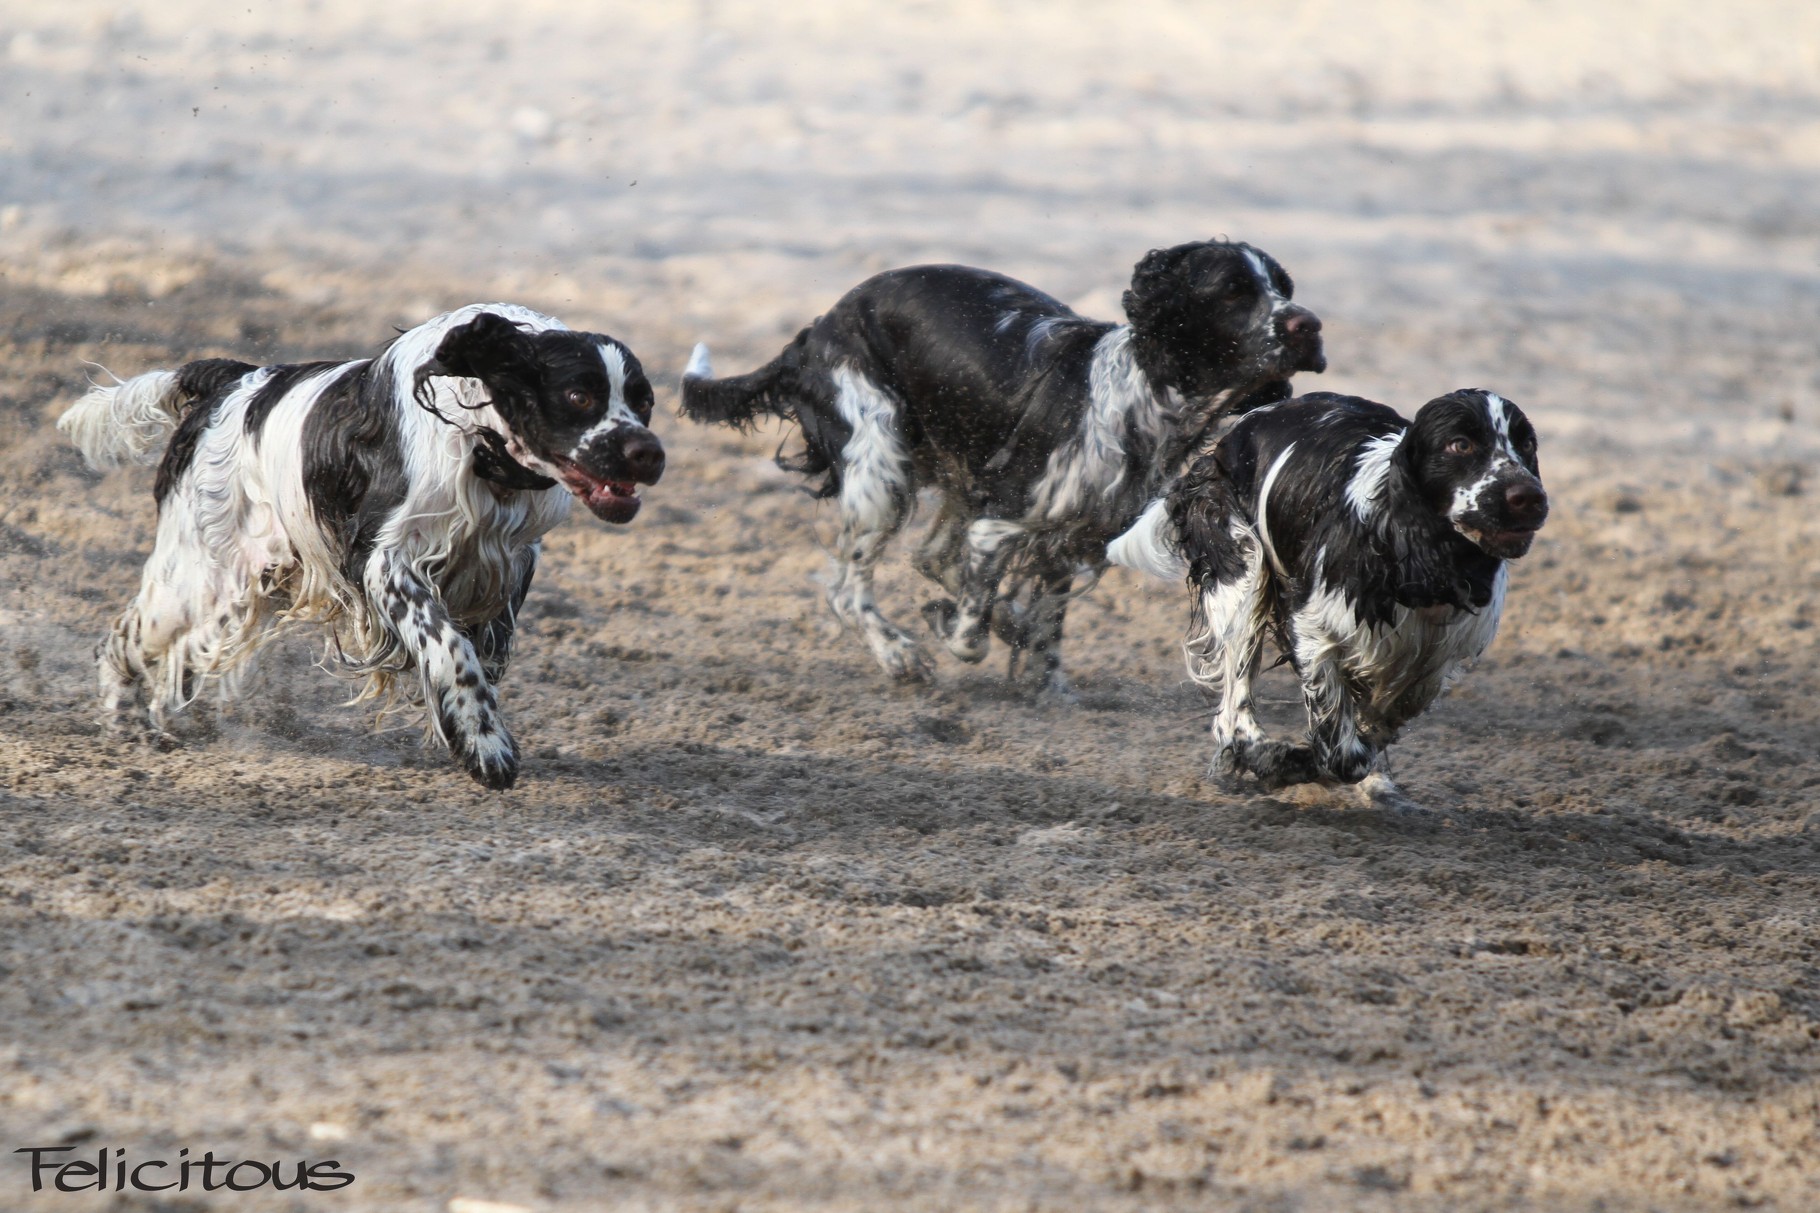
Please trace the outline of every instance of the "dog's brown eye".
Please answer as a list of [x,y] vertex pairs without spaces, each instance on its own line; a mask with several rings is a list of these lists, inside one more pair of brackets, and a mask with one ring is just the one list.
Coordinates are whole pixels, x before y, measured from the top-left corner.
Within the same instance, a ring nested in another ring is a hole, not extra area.
[[578,388],[572,388],[566,393],[566,398],[569,405],[578,411],[586,411],[592,408],[594,402],[592,396],[587,392]]
[[1468,456],[1475,453],[1477,446],[1472,440],[1463,437],[1452,440],[1446,448],[1447,453],[1460,456]]

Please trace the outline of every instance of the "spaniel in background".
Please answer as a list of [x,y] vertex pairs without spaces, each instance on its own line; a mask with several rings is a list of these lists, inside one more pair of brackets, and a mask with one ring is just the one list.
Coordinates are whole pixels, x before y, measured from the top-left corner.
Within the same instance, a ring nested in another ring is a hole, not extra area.
[[640,507],[637,485],[656,483],[664,468],[664,449],[648,427],[655,398],[639,363],[626,346],[515,304],[468,305],[401,334],[373,359],[263,367],[217,358],[94,387],[58,423],[94,468],[161,457],[154,490],[159,512],[156,542],[138,594],[100,647],[99,692],[110,720],[142,683],[155,730],[213,680],[231,698],[250,659],[280,624],[307,621],[326,628],[341,667],[365,679],[359,698],[422,700],[431,728],[473,778],[491,789],[510,788],[518,770],[518,750],[501,717],[494,687],[508,664],[518,610],[529,590],[543,535],[566,516],[573,496],[608,523],[629,523]]
[[[1110,562],[1169,578],[1187,577],[1195,603],[1186,649],[1191,677],[1220,696],[1212,728],[1215,774],[1251,773],[1265,790],[1316,780],[1355,784],[1373,775],[1368,792],[1394,796],[1383,759],[1385,747],[1481,654],[1496,634],[1507,588],[1507,561],[1525,555],[1548,512],[1532,425],[1515,405],[1489,390],[1460,390],[1432,400],[1409,422],[1384,405],[1353,397],[1318,392],[1246,415],[1107,551]],[[1283,650],[1301,681],[1308,722],[1307,745],[1268,741],[1253,714],[1252,691],[1267,634]]]
[[900,680],[927,680],[934,669],[922,647],[881,612],[873,596],[874,568],[926,485],[940,490],[942,505],[916,558],[916,567],[950,595],[924,605],[924,618],[951,654],[968,663],[984,659],[993,633],[1012,647],[1011,672],[1065,697],[1059,650],[1064,615],[1077,573],[1103,571],[1105,544],[1132,523],[1218,419],[1259,403],[1287,398],[1292,374],[1325,368],[1318,318],[1292,301],[1293,283],[1277,261],[1250,245],[1215,240],[1152,251],[1138,264],[1124,299],[1127,325],[1086,319],[1030,286],[982,269],[940,265],[891,270],[855,286],[766,366],[743,376],[712,379],[706,347],[698,345],[684,376],[681,412],[696,421],[748,427],[764,414],[796,422],[805,447],[785,468],[822,477],[818,496],[838,498],[840,529],[828,599],[837,617],[864,637],[881,668]]

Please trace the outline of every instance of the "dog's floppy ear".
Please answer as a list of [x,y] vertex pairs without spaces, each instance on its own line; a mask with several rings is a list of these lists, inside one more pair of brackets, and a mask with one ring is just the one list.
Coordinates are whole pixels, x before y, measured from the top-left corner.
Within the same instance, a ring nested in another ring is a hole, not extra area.
[[1457,403],[1457,392],[1428,401],[1415,415],[1400,441],[1391,461],[1391,475],[1402,477],[1409,491],[1433,506],[1438,505],[1429,491],[1427,466],[1438,444],[1435,429],[1442,424],[1449,405]]
[[475,378],[486,385],[497,407],[535,396],[539,382],[538,365],[531,339],[519,326],[497,314],[483,312],[472,320],[447,332],[431,360],[416,371],[416,394],[422,400],[428,379],[439,376]]
[[1130,287],[1123,293],[1122,304],[1134,329],[1161,338],[1172,322],[1180,324],[1183,304],[1190,287],[1183,271],[1190,256],[1201,246],[1188,244],[1165,249],[1154,249],[1148,252],[1134,268]]
[[1409,507],[1402,510],[1394,506],[1385,514],[1386,533],[1391,541],[1392,571],[1396,600],[1413,608],[1446,604],[1471,610],[1471,591],[1462,578],[1453,542],[1455,534],[1444,516],[1448,487],[1445,482],[1431,483],[1429,464],[1445,440],[1448,413],[1461,402],[1456,392],[1427,402],[1405,431],[1390,461],[1390,498],[1393,503],[1400,497]]
[[1183,354],[1191,286],[1184,271],[1190,256],[1199,246],[1193,244],[1150,250],[1134,269],[1130,285],[1121,299],[1130,324],[1141,367],[1157,388],[1186,388],[1187,367]]

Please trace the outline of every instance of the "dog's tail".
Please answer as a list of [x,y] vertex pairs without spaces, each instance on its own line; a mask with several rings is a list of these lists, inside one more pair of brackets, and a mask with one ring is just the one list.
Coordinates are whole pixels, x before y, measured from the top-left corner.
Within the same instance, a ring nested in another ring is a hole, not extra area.
[[1166,498],[1159,498],[1122,534],[1108,545],[1106,555],[1109,562],[1166,580],[1181,581],[1188,575],[1189,563],[1183,552],[1179,534]]
[[200,399],[211,397],[254,370],[253,365],[229,359],[205,359],[186,364],[177,371],[153,371],[123,381],[102,369],[112,383],[96,384],[58,419],[57,426],[76,446],[90,467],[101,470],[128,464],[154,462],[189,409]]
[[90,467],[100,470],[132,463],[150,462],[161,452],[171,433],[176,429],[190,400],[176,371],[154,371],[123,381],[103,370],[113,382],[96,384],[58,419],[57,426],[79,450]]
[[707,346],[697,344],[682,377],[681,415],[697,422],[748,428],[762,415],[786,418],[795,416],[798,375],[809,330],[805,328],[796,339],[768,364],[748,374],[718,379],[713,377]]

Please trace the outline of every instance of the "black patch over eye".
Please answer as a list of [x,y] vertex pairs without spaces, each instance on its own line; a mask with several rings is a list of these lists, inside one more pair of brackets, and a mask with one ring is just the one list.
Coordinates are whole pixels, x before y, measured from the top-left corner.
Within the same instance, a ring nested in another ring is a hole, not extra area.
[[565,395],[566,402],[575,410],[583,412],[590,410],[594,407],[594,397],[584,389],[578,388],[570,388]]
[[1476,453],[1478,449],[1478,444],[1469,438],[1463,437],[1456,437],[1449,442],[1445,449],[1448,454],[1460,456],[1470,456]]
[[655,400],[653,391],[648,381],[638,378],[627,382],[625,389],[625,397],[628,405],[642,421],[648,421],[654,411]]

